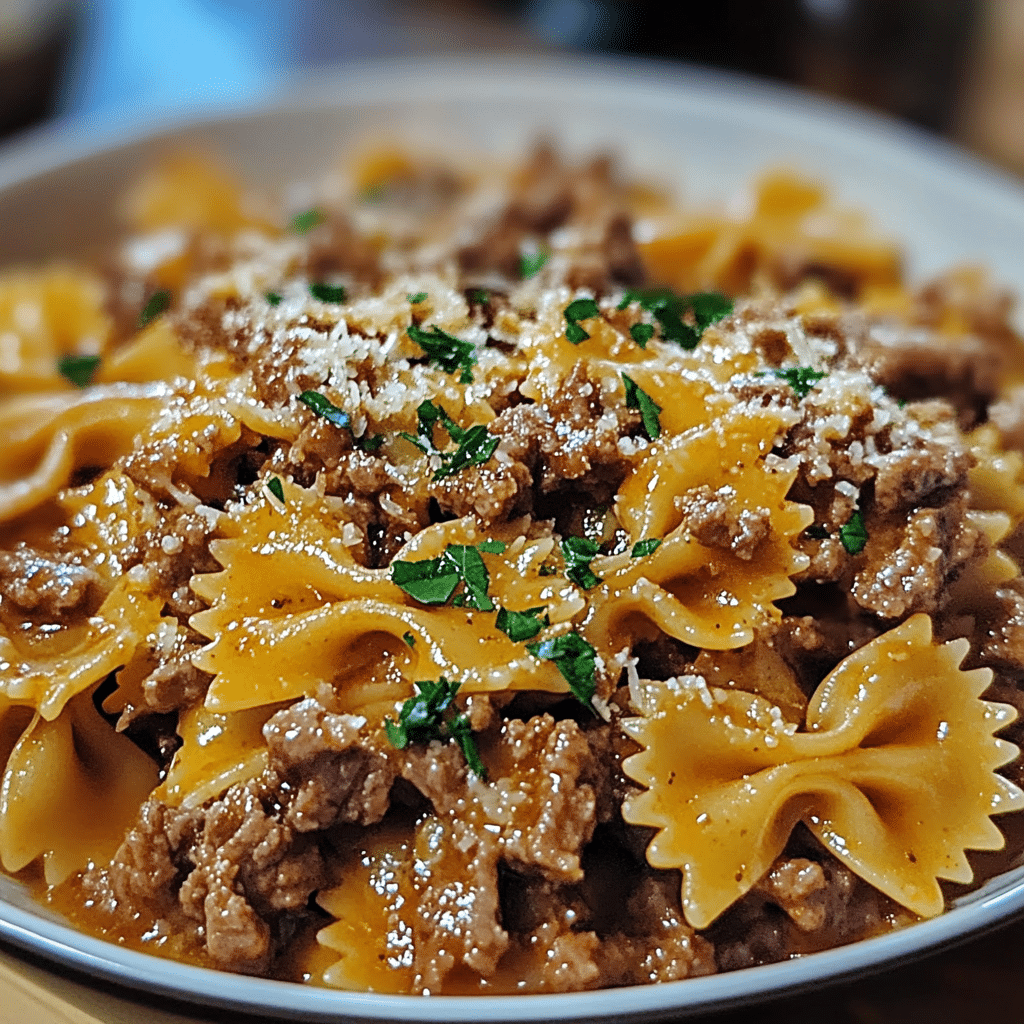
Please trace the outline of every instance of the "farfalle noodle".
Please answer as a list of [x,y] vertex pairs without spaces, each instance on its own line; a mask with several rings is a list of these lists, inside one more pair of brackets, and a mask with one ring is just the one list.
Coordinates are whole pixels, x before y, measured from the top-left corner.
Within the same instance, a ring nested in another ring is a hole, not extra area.
[[963,851],[1001,849],[1005,840],[989,816],[1024,808],[1024,792],[993,772],[1016,756],[1016,747],[992,736],[1016,716],[1012,708],[978,699],[992,678],[989,670],[960,671],[968,642],[932,644],[930,619],[919,614],[850,655],[821,683],[808,708],[804,731],[786,727],[780,714],[761,699],[735,692],[711,691],[697,676],[652,685],[638,696],[643,717],[624,722],[627,732],[646,749],[624,762],[624,771],[649,788],[623,805],[626,821],[659,829],[647,852],[656,867],[683,869],[683,908],[694,927],[705,927],[764,876],[799,820],[844,864],[915,913],[928,918],[943,911],[944,900],[937,878],[966,883],[974,876]]

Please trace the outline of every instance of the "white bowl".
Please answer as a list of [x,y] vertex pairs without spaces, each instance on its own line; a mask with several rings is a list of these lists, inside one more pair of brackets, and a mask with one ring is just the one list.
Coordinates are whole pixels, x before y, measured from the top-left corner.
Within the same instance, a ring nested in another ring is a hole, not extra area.
[[[210,147],[235,164],[252,181],[271,185],[315,173],[353,141],[383,130],[414,145],[449,140],[452,147],[515,157],[541,132],[572,154],[607,148],[621,155],[627,167],[677,186],[690,199],[726,198],[767,165],[788,164],[829,182],[842,201],[866,208],[883,231],[905,242],[915,279],[966,259],[985,262],[1001,282],[1024,294],[1024,191],[1018,183],[941,142],[890,121],[776,87],[665,66],[601,61],[448,58],[352,66],[329,79],[268,106],[161,125],[82,126],[47,130],[0,150],[0,264],[34,261],[86,249],[112,232],[114,204],[132,178],[162,152],[185,142]],[[1024,910],[1023,866],[990,881],[939,917],[887,935],[787,962],[656,986],[568,994],[503,997],[418,997],[347,993],[226,974],[149,957],[80,934],[40,906],[16,882],[0,876],[0,937],[62,965],[133,987],[207,1005],[301,1020],[479,1021],[576,1020],[676,1017],[758,1000],[874,970],[994,927]]]

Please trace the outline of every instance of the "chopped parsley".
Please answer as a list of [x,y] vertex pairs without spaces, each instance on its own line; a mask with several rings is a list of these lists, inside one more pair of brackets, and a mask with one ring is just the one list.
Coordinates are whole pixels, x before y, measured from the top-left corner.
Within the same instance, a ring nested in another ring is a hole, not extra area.
[[473,379],[471,368],[476,362],[476,348],[473,343],[456,337],[435,326],[428,330],[412,324],[407,331],[409,337],[426,352],[429,359],[449,374],[461,369],[458,383],[471,383]]
[[806,528],[804,532],[808,538],[820,540],[827,539],[830,535],[829,530],[821,524],[813,524]]
[[596,691],[596,651],[583,637],[573,632],[557,637],[527,645],[527,650],[538,659],[553,661],[558,670],[569,685],[571,691],[582,704],[591,707]]
[[862,552],[868,540],[868,536],[862,514],[859,510],[855,510],[848,521],[839,530],[839,538],[845,550],[852,555],[857,555]]
[[416,682],[418,694],[404,702],[396,722],[386,717],[385,729],[390,742],[398,749],[406,749],[410,743],[427,743],[436,739],[452,738],[457,742],[471,770],[482,778],[486,778],[486,771],[479,755],[468,719],[463,714],[454,714],[454,703],[460,684],[441,677],[436,681],[426,680]]
[[627,375],[623,372],[621,376],[625,386],[626,402],[628,408],[636,409],[640,411],[643,427],[649,439],[654,440],[658,438],[661,432],[659,416],[662,408]]
[[428,297],[428,293],[423,291],[416,293],[411,293],[407,294],[407,300],[412,304],[418,304],[424,302]]
[[332,402],[319,392],[308,390],[301,393],[297,398],[320,417],[340,428],[351,429],[351,417],[347,412],[335,406]]
[[279,306],[283,299],[282,295],[273,291],[268,291],[263,295],[270,306],[274,307]]
[[282,481],[279,477],[272,477],[267,484],[267,489],[280,503],[285,503],[285,500]]
[[653,337],[655,329],[653,325],[646,323],[637,323],[630,327],[630,333],[633,339],[641,348],[645,348],[649,340]]
[[578,344],[590,338],[590,334],[581,326],[580,321],[594,317],[599,315],[599,307],[594,299],[582,298],[573,301],[564,309],[564,315],[567,325],[565,337],[574,344]]
[[[490,459],[500,442],[500,438],[490,433],[484,424],[476,425],[468,429],[462,428],[451,419],[442,407],[426,400],[417,409],[418,425],[417,436],[401,431],[401,435],[426,454],[440,456],[442,466],[432,475],[435,481],[445,478],[473,465],[482,465]],[[458,447],[452,452],[439,451],[434,444],[433,435],[435,425],[440,425]]]
[[503,542],[495,540],[488,540],[477,545],[477,548],[482,552],[494,554],[503,554],[508,546]]
[[297,214],[291,221],[290,226],[293,231],[300,234],[304,234],[326,221],[326,215],[320,209],[314,208]]
[[[455,604],[483,611],[494,611],[494,605],[488,594],[489,574],[478,547],[470,545],[449,545],[443,554],[435,558],[410,562],[392,561],[390,574],[392,582],[420,603],[431,605],[445,605],[455,597]],[[461,583],[463,591],[455,595]]]
[[773,372],[775,376],[785,381],[796,393],[799,399],[803,399],[815,385],[819,381],[827,376],[826,372],[814,370],[810,367],[799,366],[785,369],[775,369]]
[[545,606],[541,606],[520,612],[510,610],[504,607],[499,609],[495,623],[496,627],[507,635],[512,641],[517,643],[533,638],[544,628],[551,624],[548,617],[545,613]]
[[[702,292],[681,296],[666,288],[627,290],[618,308],[625,309],[630,303],[635,302],[652,314],[660,326],[663,338],[677,343],[686,350],[694,350],[707,327],[730,314],[733,309],[733,302],[722,294],[715,292]],[[689,314],[692,324],[683,319]]]
[[153,293],[147,301],[140,314],[138,324],[140,330],[147,326],[169,308],[171,300],[171,292],[165,289]]
[[635,558],[640,557],[644,557],[653,553],[662,543],[661,539],[657,538],[649,538],[636,542],[631,551],[631,557]]
[[374,452],[380,449],[385,440],[384,434],[368,434],[358,438],[353,437],[353,443],[354,447],[361,451],[368,452]]
[[340,285],[333,285],[325,283],[313,283],[309,285],[309,291],[312,296],[323,303],[339,303],[344,302],[346,295],[346,291],[344,287]]
[[585,589],[590,589],[602,581],[592,570],[591,563],[593,559],[599,552],[599,546],[597,542],[585,537],[567,537],[562,542],[562,552],[566,567],[566,574],[570,580]]
[[537,274],[549,260],[550,256],[548,253],[538,250],[521,254],[519,262],[520,275],[522,279],[527,279]]
[[71,383],[79,387],[85,387],[89,385],[102,359],[97,355],[66,355],[59,359],[57,365],[58,372]]
[[486,289],[476,288],[470,290],[468,294],[471,302],[481,305],[487,305],[490,301],[490,294]]
[[[336,406],[322,394],[308,389],[299,395],[298,399],[306,405],[315,413],[337,427],[351,431],[351,417],[349,413]],[[364,452],[376,452],[384,443],[386,437],[382,434],[366,434],[361,437],[352,436],[353,447]]]
[[416,645],[416,638],[411,631],[406,631],[403,635],[402,640],[412,649],[414,649]]

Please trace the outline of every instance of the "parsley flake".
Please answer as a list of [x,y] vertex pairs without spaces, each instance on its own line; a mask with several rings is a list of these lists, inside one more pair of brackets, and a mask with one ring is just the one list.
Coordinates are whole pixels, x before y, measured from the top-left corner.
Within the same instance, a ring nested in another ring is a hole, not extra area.
[[90,384],[101,360],[98,355],[66,355],[59,359],[57,365],[58,372],[70,382],[78,387],[85,387]]
[[649,538],[636,542],[631,551],[631,557],[635,558],[640,557],[644,557],[653,553],[662,543],[661,539],[657,538]]
[[470,301],[479,305],[487,305],[490,301],[490,294],[486,289],[477,288],[469,290],[468,295]]
[[599,308],[595,300],[586,298],[580,298],[570,303],[564,310],[564,316],[567,324],[565,337],[573,344],[578,344],[590,338],[590,334],[582,327],[579,321],[591,318],[599,315]]
[[839,538],[845,550],[852,555],[857,555],[862,552],[868,540],[868,536],[862,514],[859,510],[855,510],[848,521],[839,530]]
[[819,381],[827,376],[826,372],[817,371],[810,367],[802,366],[784,369],[775,369],[773,372],[775,376],[785,381],[796,393],[799,399],[803,399],[815,385]]
[[495,540],[488,540],[477,545],[478,550],[482,552],[494,554],[503,554],[508,546],[503,542]]
[[410,744],[448,738],[454,739],[461,749],[470,769],[482,778],[486,777],[486,771],[478,752],[469,722],[465,715],[451,713],[460,684],[441,677],[437,681],[425,680],[416,682],[418,694],[404,702],[396,722],[386,717],[384,724],[389,741],[398,749],[406,749]]
[[641,348],[645,348],[649,340],[653,337],[655,329],[652,324],[642,323],[637,323],[630,327],[630,333],[633,339]]
[[335,304],[344,302],[346,295],[346,291],[344,287],[340,285],[333,285],[325,283],[313,283],[309,285],[309,291],[312,296],[323,303],[331,303]]
[[339,428],[351,429],[351,417],[347,412],[335,406],[332,402],[319,392],[308,390],[299,394],[298,399],[310,408],[315,413]]
[[171,292],[165,289],[153,293],[147,301],[140,314],[138,322],[138,330],[146,327],[169,308],[171,300]]
[[550,254],[538,250],[524,253],[520,255],[519,265],[520,275],[522,279],[527,279],[537,274],[544,266],[550,258]]
[[627,375],[623,372],[621,376],[624,383],[627,407],[640,410],[643,427],[650,441],[656,440],[660,435],[660,425],[659,414],[663,409]]
[[596,691],[596,651],[583,637],[573,632],[557,637],[527,645],[527,650],[538,659],[553,661],[558,670],[569,685],[571,691],[583,705],[591,707]]
[[498,612],[495,623],[496,627],[507,635],[512,641],[517,643],[533,638],[544,628],[550,624],[548,616],[544,614],[547,609],[543,606],[520,611],[513,611],[503,607]]
[[406,631],[403,635],[403,641],[412,649],[414,649],[416,644],[416,638],[411,631]]
[[320,209],[314,208],[298,214],[291,220],[290,226],[293,231],[300,234],[304,234],[326,221],[326,215]]
[[[718,292],[703,292],[680,296],[670,289],[662,288],[645,289],[627,290],[618,307],[624,310],[631,302],[636,302],[644,309],[653,314],[660,327],[665,340],[675,342],[688,351],[694,349],[707,327],[730,314],[733,309],[732,301]],[[692,324],[683,319],[689,314]]]
[[448,374],[460,369],[459,383],[472,383],[473,379],[471,368],[476,362],[476,348],[473,343],[456,337],[435,326],[428,330],[412,324],[407,331],[409,337],[426,352],[429,360],[437,364]]
[[276,292],[268,291],[263,294],[269,305],[276,307],[280,305],[283,299],[282,295]]
[[[417,409],[418,427],[416,436],[401,431],[401,436],[408,440],[422,452],[429,455],[439,455],[442,465],[432,476],[435,481],[445,478],[473,465],[482,465],[490,459],[500,442],[500,438],[490,433],[484,425],[476,425],[468,429],[462,428],[451,419],[442,407],[426,400]],[[446,431],[457,446],[454,452],[445,452],[436,448],[433,438],[435,425],[439,425]]]
[[[391,564],[391,581],[421,604],[444,605],[455,597],[458,604],[482,611],[493,611],[495,607],[488,594],[489,574],[477,547],[470,545],[449,545],[443,554],[435,558],[410,562],[396,561]],[[461,583],[465,589],[456,597],[456,591]]]
[[424,302],[428,297],[428,293],[424,291],[407,294],[407,300],[412,304],[418,304]]
[[590,563],[599,552],[599,546],[597,542],[585,537],[567,537],[562,542],[562,552],[566,567],[566,574],[570,580],[585,589],[590,589],[602,581],[592,570]]
[[280,503],[285,503],[285,500],[282,481],[277,477],[272,477],[266,485],[268,490]]
[[378,434],[370,435],[368,434],[358,438],[353,437],[353,443],[354,447],[361,451],[368,452],[374,452],[380,449],[385,440],[384,434]]

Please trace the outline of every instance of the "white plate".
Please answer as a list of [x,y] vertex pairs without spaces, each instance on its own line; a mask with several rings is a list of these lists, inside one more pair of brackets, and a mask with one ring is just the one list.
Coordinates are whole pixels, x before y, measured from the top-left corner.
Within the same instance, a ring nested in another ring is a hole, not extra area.
[[[949,146],[883,119],[775,87],[664,66],[611,61],[451,59],[361,64],[269,106],[179,124],[98,126],[43,131],[0,152],[0,262],[37,260],[86,248],[112,231],[114,203],[136,173],[162,151],[183,142],[210,146],[235,163],[250,180],[270,184],[314,174],[354,140],[381,132],[435,149],[440,138],[455,148],[515,156],[542,131],[571,153],[610,149],[624,156],[628,167],[676,185],[690,199],[725,198],[767,165],[795,165],[831,184],[841,200],[869,209],[879,227],[906,243],[914,278],[965,260],[983,261],[1007,285],[1024,294],[1024,192],[1019,184]],[[488,1022],[678,1016],[748,1002],[876,969],[993,927],[1024,910],[1024,866],[991,881],[940,917],[891,934],[788,962],[657,986],[559,995],[500,997],[413,997],[345,993],[230,975],[155,959],[81,935],[35,904],[17,884],[0,876],[0,937],[70,967],[127,985],[200,1003],[293,1019]]]

